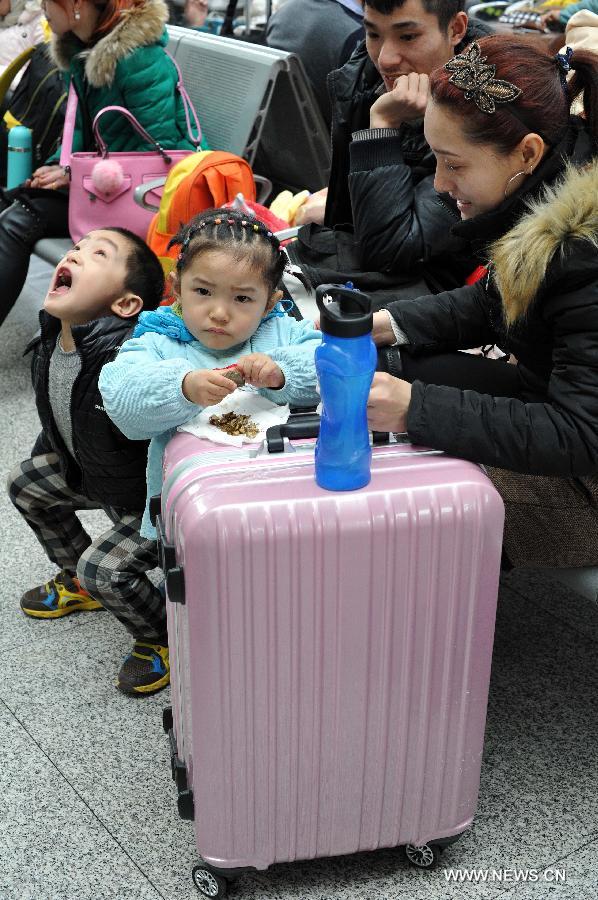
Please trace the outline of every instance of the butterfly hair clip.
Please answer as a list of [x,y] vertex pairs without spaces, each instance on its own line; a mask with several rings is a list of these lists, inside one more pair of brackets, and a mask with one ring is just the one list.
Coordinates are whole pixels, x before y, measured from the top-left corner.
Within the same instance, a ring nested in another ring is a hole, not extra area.
[[504,80],[493,78],[497,67],[493,64],[486,64],[487,57],[482,56],[478,43],[474,41],[466,51],[457,55],[445,64],[444,68],[452,74],[448,81],[464,92],[465,100],[473,100],[478,108],[483,112],[489,114],[496,113],[496,103],[508,103],[513,101],[521,95],[521,89],[511,83]]

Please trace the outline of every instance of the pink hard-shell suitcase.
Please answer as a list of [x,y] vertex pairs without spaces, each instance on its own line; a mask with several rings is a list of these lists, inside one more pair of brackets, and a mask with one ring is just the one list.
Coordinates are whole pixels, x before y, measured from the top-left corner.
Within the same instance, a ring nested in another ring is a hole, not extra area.
[[471,825],[477,805],[498,587],[504,511],[501,498],[479,466],[404,443],[374,447],[371,484],[354,492],[328,492],[315,485],[313,441],[294,444],[282,454],[219,447],[188,434],[178,434],[167,447],[158,524],[166,579],[173,708],[164,711],[181,816],[194,819],[197,845],[203,863],[193,870],[194,883],[206,897],[223,896],[227,882],[247,868],[265,869],[276,862],[332,856],[385,847],[404,846],[409,861],[424,868],[435,865],[442,850]]

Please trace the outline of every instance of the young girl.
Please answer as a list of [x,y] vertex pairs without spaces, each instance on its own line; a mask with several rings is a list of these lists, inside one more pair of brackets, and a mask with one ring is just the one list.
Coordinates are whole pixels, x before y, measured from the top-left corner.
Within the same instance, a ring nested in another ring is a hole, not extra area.
[[[76,90],[78,97],[77,121],[73,141],[73,151],[95,151],[90,125],[99,110],[109,105],[119,105],[128,109],[148,132],[165,148],[194,149],[187,131],[183,102],[176,86],[178,78],[175,66],[164,50],[168,38],[165,27],[168,17],[167,5],[161,0],[45,0],[44,9],[52,32],[51,55]],[[58,151],[55,157],[35,172],[29,185],[10,191],[0,191],[0,275],[3,287],[0,309],[0,325],[21,292],[27,272],[31,250],[36,241],[43,237],[68,237],[68,173],[58,164]],[[136,131],[119,115],[105,117],[102,134],[110,151],[139,151],[149,149]]]
[[[388,371],[375,376],[369,400],[369,423],[374,430],[407,431],[414,442],[486,465],[506,504],[505,549],[513,565],[575,566],[596,565],[598,553],[598,57],[583,51],[549,56],[532,43],[509,35],[484,38],[431,75],[431,100],[425,114],[425,135],[437,158],[436,188],[455,199],[462,220],[454,230],[487,253],[488,272],[474,285],[393,305],[375,315],[374,339],[378,345],[397,344]],[[512,353],[517,365],[454,352],[459,349],[494,343]],[[585,118],[570,117],[570,103],[583,90]]]
[[[202,408],[216,404],[237,388],[236,384],[217,370],[235,364],[247,383],[278,404],[310,405],[318,401],[314,355],[321,336],[310,321],[299,322],[286,315],[279,301],[283,293],[277,289],[288,259],[275,236],[261,223],[234,210],[218,209],[201,213],[172,240],[181,247],[173,282],[176,304],[141,316],[133,338],[124,344],[116,360],[105,366],[99,381],[106,411],[121,431],[131,439],[151,438],[147,474],[148,498],[160,491],[163,450],[177,427],[195,416]],[[156,537],[146,507],[140,533],[145,537]]]

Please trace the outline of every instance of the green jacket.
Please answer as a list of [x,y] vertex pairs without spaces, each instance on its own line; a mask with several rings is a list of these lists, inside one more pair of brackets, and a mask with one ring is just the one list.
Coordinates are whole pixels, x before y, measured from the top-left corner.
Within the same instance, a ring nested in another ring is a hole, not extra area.
[[[168,16],[168,10],[163,0],[145,0],[144,4],[124,12],[118,24],[106,35],[89,48],[71,33],[52,37],[51,53],[56,63],[63,71],[68,85],[72,79],[79,98],[73,144],[73,152],[96,150],[91,133],[91,125],[96,114],[106,106],[119,105],[129,110],[148,133],[166,149],[194,149],[188,134],[182,97],[176,89],[178,77],[175,65],[165,52],[168,36],[165,26]],[[100,132],[110,151],[135,151],[148,150],[149,146],[121,114],[110,112],[101,118]],[[48,162],[56,162],[60,156],[60,148]],[[208,148],[202,140],[202,148]]]

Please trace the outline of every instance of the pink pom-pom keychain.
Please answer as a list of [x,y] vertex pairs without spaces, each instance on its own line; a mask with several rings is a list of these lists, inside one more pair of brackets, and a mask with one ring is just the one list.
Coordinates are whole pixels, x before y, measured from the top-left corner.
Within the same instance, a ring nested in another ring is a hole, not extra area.
[[122,167],[118,161],[107,159],[101,159],[94,167],[91,174],[92,183],[98,192],[107,195],[115,193],[122,185],[124,178],[124,173]]

